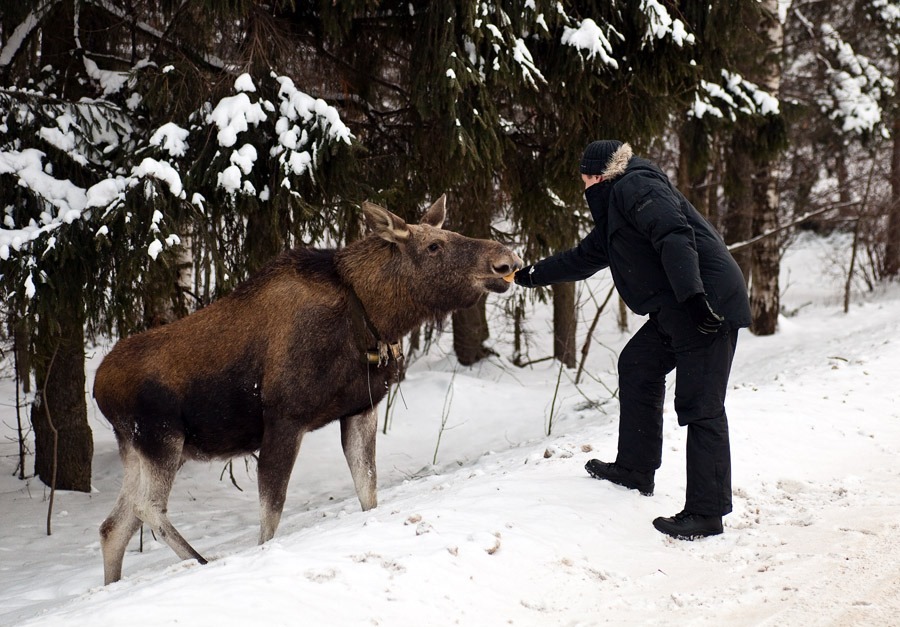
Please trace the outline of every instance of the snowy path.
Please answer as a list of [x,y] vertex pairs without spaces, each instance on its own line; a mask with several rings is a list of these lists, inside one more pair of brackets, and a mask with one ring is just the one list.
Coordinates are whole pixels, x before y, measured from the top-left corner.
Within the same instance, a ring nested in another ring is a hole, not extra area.
[[[59,493],[52,537],[43,534],[46,507],[38,481],[24,486],[12,476],[11,444],[0,442],[0,625],[275,625],[722,625],[900,625],[900,288],[894,286],[843,313],[833,302],[820,300],[783,321],[775,337],[741,336],[728,403],[733,447],[735,510],[726,520],[726,534],[693,543],[676,542],[656,533],[649,521],[681,509],[684,486],[684,430],[678,427],[668,399],[663,464],[651,499],[587,477],[582,465],[591,457],[610,458],[615,452],[615,403],[604,386],[616,387],[607,353],[593,351],[591,370],[601,378],[576,387],[564,380],[554,435],[544,432],[558,369],[549,363],[518,371],[499,362],[453,373],[453,361],[438,356],[413,368],[388,435],[379,437],[380,507],[360,513],[334,428],[327,428],[304,441],[281,528],[273,541],[258,548],[254,472],[235,465],[242,493],[220,479],[221,464],[188,464],[180,476],[169,508],[176,526],[213,560],[206,568],[178,561],[169,549],[148,538],[142,554],[134,540],[125,559],[125,579],[104,589],[96,528],[109,510],[121,477],[111,435],[99,417],[94,423],[96,446],[93,495]],[[431,463],[449,385],[455,392],[435,467]],[[625,342],[606,320],[605,341]],[[14,424],[12,412],[3,409],[2,424]],[[599,403],[585,407],[585,394]]]

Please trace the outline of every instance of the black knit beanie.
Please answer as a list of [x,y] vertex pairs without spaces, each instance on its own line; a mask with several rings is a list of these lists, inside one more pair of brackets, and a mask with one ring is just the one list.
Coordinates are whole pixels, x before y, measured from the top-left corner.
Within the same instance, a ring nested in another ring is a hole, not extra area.
[[615,140],[598,140],[589,144],[584,151],[580,165],[580,173],[590,175],[598,175],[603,173],[611,157],[615,151],[623,145],[621,141]]

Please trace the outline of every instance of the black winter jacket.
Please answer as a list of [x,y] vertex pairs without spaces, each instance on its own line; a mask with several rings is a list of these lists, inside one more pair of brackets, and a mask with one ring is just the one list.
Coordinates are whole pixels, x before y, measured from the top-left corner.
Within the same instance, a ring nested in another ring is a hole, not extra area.
[[717,232],[670,182],[666,175],[655,165],[644,159],[632,156],[622,176],[590,186],[585,193],[595,224],[594,228],[576,247],[544,259],[525,271],[530,273],[531,285],[538,286],[584,279],[609,266],[616,287],[627,306],[638,315],[651,314],[683,302],[694,294],[705,293],[713,310],[725,317],[726,323],[732,328],[749,326],[751,319],[747,293],[742,272]]

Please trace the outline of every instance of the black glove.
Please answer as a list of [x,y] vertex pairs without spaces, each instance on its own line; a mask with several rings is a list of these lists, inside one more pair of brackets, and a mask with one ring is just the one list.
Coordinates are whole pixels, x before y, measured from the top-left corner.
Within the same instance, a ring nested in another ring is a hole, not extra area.
[[724,321],[724,317],[716,313],[711,307],[704,293],[699,293],[687,299],[684,303],[692,320],[700,332],[706,334],[713,334],[717,332]]
[[514,282],[518,285],[529,288],[537,287],[533,283],[531,274],[534,268],[532,265],[528,265],[515,273],[514,278]]

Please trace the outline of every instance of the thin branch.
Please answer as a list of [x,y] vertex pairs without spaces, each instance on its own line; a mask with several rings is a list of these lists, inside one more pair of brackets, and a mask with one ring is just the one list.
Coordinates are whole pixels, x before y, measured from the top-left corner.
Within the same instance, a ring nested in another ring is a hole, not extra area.
[[436,465],[436,462],[443,432],[446,428],[453,397],[454,388],[453,386],[457,372],[457,369],[455,368],[451,377],[448,387],[447,393],[445,397],[444,404],[442,412],[440,429],[438,435],[433,456],[432,465]]
[[[323,56],[338,66],[342,67],[357,74],[363,74],[360,70],[337,55],[329,51],[322,45],[318,45],[317,48]],[[366,76],[366,78],[377,84],[381,85],[403,96],[408,102],[410,94],[400,86],[396,84],[376,76]]]
[[548,420],[547,431],[548,436],[552,435],[552,429],[556,406],[563,370],[565,365],[561,360],[557,379],[551,404],[550,415]]
[[231,482],[239,491],[243,492],[243,490],[238,484],[234,475],[233,470],[233,458],[224,465],[220,474],[219,480],[222,480],[227,469]]
[[832,205],[828,207],[809,212],[800,217],[795,219],[787,224],[779,226],[771,230],[756,236],[743,242],[738,242],[728,246],[728,250],[732,252],[748,247],[755,244],[761,240],[765,239],[795,226],[815,216],[837,209],[859,205],[858,201],[843,203]]
[[[162,32],[145,22],[133,20],[127,11],[117,7],[108,0],[87,0],[93,5],[130,24],[140,32],[163,43],[168,31]],[[233,72],[234,68],[221,59],[213,55],[202,52],[198,52],[182,46],[177,47],[181,51],[199,65],[204,65],[216,71]],[[177,11],[184,9],[183,4]]]
[[[175,11],[173,16],[166,28],[161,34],[158,39],[157,44],[153,52],[150,56],[152,58],[158,54],[163,44],[167,41],[175,26],[182,14],[189,5],[190,0],[184,0]],[[132,29],[137,28],[137,21],[132,21]]]
[[581,352],[582,356],[577,372],[575,380],[575,386],[579,384],[589,350],[592,337],[598,323],[600,316],[611,298],[615,290],[614,284],[610,288],[604,300],[597,311],[590,327]]
[[513,361],[514,365],[518,366],[523,368],[529,366],[542,362],[547,361],[554,359],[553,355],[540,358],[523,362]]

